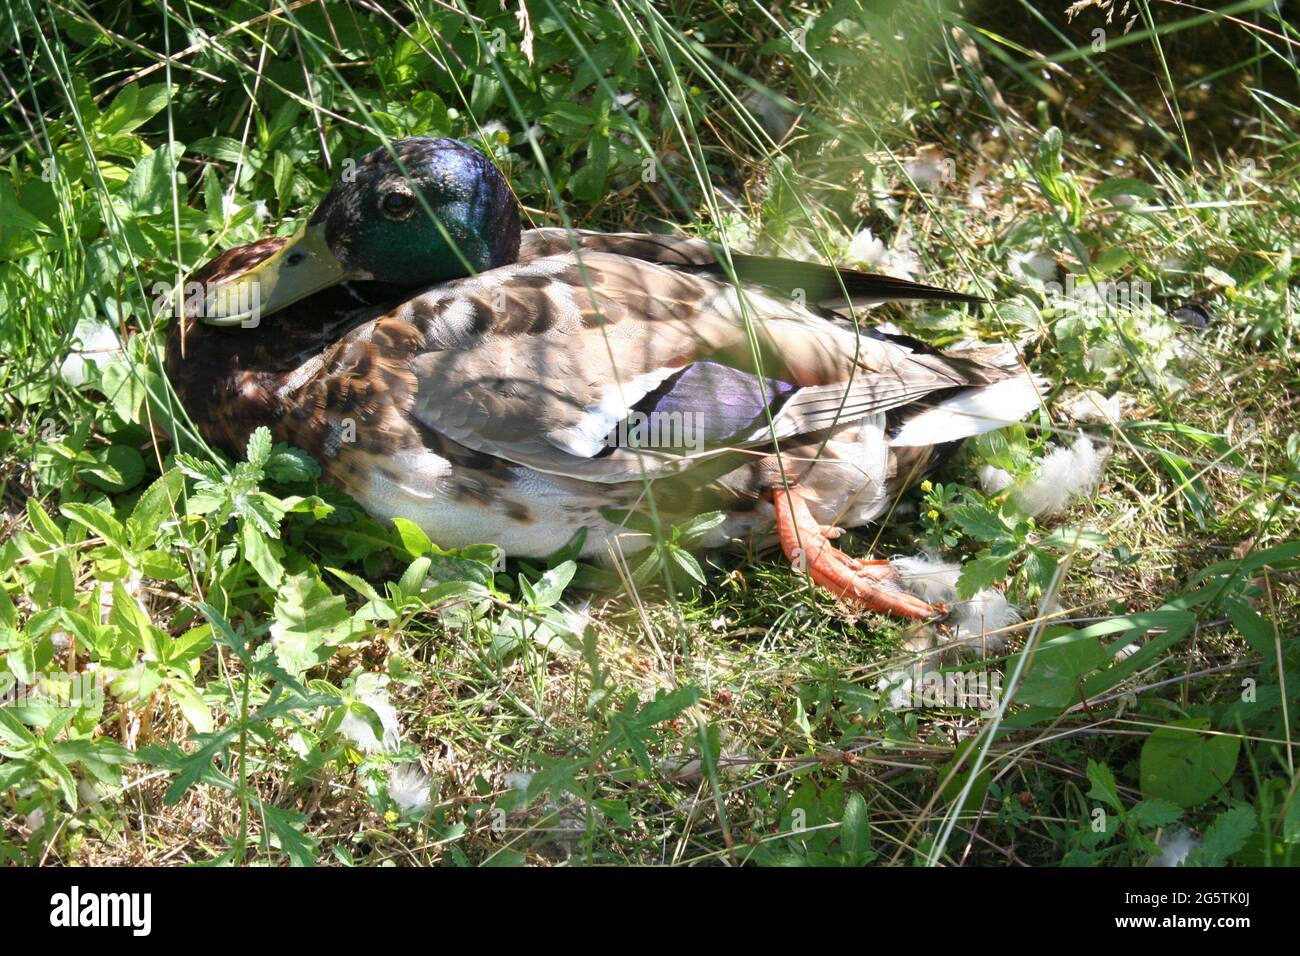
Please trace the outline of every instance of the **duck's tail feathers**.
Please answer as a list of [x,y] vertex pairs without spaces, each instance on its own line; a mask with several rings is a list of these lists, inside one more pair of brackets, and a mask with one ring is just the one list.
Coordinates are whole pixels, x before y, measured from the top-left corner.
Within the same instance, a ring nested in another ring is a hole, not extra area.
[[890,438],[890,445],[900,447],[932,446],[962,439],[997,429],[1020,420],[1042,404],[1042,383],[1029,373],[1025,372],[1013,377],[961,391],[928,407],[918,402],[916,413],[904,418],[897,433]]

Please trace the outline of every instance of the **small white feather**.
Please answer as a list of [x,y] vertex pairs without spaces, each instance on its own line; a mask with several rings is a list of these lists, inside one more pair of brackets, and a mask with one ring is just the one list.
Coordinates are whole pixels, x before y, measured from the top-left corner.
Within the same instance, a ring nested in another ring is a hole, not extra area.
[[890,561],[906,589],[929,603],[951,604],[956,598],[956,583],[961,571],[958,562],[945,562],[933,554],[910,556],[895,558]]
[[956,588],[961,566],[956,562],[945,561],[933,554],[892,559],[891,564],[898,573],[903,587],[930,603],[943,603],[951,608],[951,621],[955,625],[953,640],[972,643],[979,648],[978,639],[983,639],[982,647],[987,651],[999,652],[1005,644],[1006,634],[994,633],[1020,622],[1021,617],[1017,608],[1010,603],[1002,591],[994,589],[983,589],[967,601],[958,601]]
[[973,388],[952,397],[905,420],[898,433],[890,441],[891,445],[903,447],[929,446],[972,436],[1000,428],[1019,420],[1040,405],[1039,389],[1029,375],[1022,375],[979,388]]
[[371,708],[379,718],[383,731],[382,740],[377,738],[369,722],[359,715],[349,712],[340,723],[339,731],[354,742],[360,750],[366,753],[377,753],[381,751],[396,752],[400,747],[400,728],[397,712],[390,702],[386,691],[381,689],[360,694],[358,700]]
[[953,615],[956,625],[954,640],[968,642],[989,652],[999,653],[1005,645],[1008,634],[999,632],[1020,622],[1021,617],[1017,608],[1010,603],[1002,591],[994,589],[986,589],[977,593],[968,601],[959,603],[953,607]]
[[1008,471],[989,464],[982,464],[977,470],[977,476],[981,487],[986,494],[992,495],[997,494],[1009,487],[1014,481],[1014,476]]
[[907,709],[911,706],[914,695],[914,684],[911,671],[899,669],[890,672],[879,679],[875,688],[881,693],[888,692],[888,705],[890,709],[897,710]]
[[73,332],[73,339],[80,343],[80,347],[70,351],[60,366],[59,371],[70,386],[79,387],[84,384],[88,376],[88,366],[95,365],[101,368],[121,355],[121,345],[116,330],[106,323],[94,318],[86,318],[78,321]]
[[389,774],[388,794],[403,814],[421,815],[427,811],[431,803],[431,784],[429,775],[417,763],[406,763],[392,767]]
[[1193,849],[1197,849],[1202,845],[1201,840],[1185,828],[1180,827],[1170,830],[1165,830],[1158,842],[1161,852],[1152,858],[1149,865],[1155,867],[1176,867],[1182,864]]
[[1014,493],[1014,501],[1018,509],[1030,516],[1060,512],[1075,498],[1091,494],[1099,484],[1104,457],[1086,436],[1081,436],[1072,446],[1056,448],[1043,459],[1034,478],[1022,484]]

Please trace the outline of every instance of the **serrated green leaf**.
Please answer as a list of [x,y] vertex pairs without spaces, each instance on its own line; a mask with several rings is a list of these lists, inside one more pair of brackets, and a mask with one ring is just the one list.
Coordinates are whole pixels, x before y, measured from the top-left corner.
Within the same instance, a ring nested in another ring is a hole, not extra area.
[[1205,831],[1200,852],[1199,864],[1205,866],[1224,866],[1231,856],[1241,850],[1257,826],[1257,816],[1253,807],[1235,807],[1218,815]]
[[260,426],[252,434],[247,441],[245,451],[245,461],[254,469],[259,472],[263,469],[270,457],[273,445],[273,440],[269,429],[264,426]]
[[972,505],[963,505],[948,511],[948,517],[967,535],[982,542],[992,542],[1000,540],[1008,536],[1010,530],[1000,516],[984,508]]
[[286,853],[294,866],[313,867],[316,863],[317,842],[305,834],[302,829],[308,819],[307,815],[299,812],[278,808],[263,801],[259,801],[263,817],[279,844],[281,850]]
[[1182,815],[1182,809],[1170,801],[1157,798],[1140,800],[1129,812],[1129,818],[1138,826],[1144,828],[1155,828],[1168,826],[1178,820]]
[[296,483],[309,482],[319,477],[321,473],[320,466],[311,455],[300,449],[282,443],[274,446],[265,466],[265,473],[272,480],[283,483]]
[[1087,765],[1087,775],[1092,784],[1092,788],[1088,792],[1088,797],[1105,801],[1109,805],[1116,811],[1123,813],[1124,807],[1119,797],[1114,775],[1107,766],[1089,758]]
[[986,550],[963,564],[957,584],[957,593],[960,600],[968,600],[977,593],[1005,579],[1014,555],[998,556]]

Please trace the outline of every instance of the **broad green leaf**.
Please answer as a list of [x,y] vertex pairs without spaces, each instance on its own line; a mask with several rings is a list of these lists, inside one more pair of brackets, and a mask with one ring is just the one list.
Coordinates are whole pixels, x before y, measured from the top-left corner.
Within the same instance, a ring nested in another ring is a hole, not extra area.
[[241,541],[244,556],[264,582],[274,588],[279,586],[284,574],[284,569],[273,549],[279,545],[273,543],[251,522],[244,521],[241,526]]
[[157,479],[139,496],[127,524],[132,546],[136,548],[144,548],[152,543],[162,523],[176,516],[176,504],[180,499],[183,492],[184,476],[181,471],[173,469]]
[[105,136],[131,132],[149,120],[165,107],[169,98],[168,86],[161,84],[141,88],[138,83],[131,83],[120,91],[99,119],[98,128]]
[[[1082,678],[1103,664],[1108,657],[1096,638],[1081,635],[1069,628],[1054,627],[1048,629],[1038,647],[1032,652],[1022,676],[1022,682],[1015,692],[1015,703],[1051,707],[1064,707],[1081,699]],[[1021,651],[1008,664],[1008,672],[1014,670]]]
[[426,555],[415,559],[408,567],[399,580],[398,587],[404,597],[413,597],[420,593],[429,574],[429,570],[433,560]]
[[1107,547],[1109,540],[1107,536],[1091,529],[1066,527],[1057,529],[1037,543],[1042,547],[1064,550],[1097,550]]
[[865,799],[856,790],[846,796],[840,836],[840,843],[847,865],[858,866],[865,864],[870,856],[870,819]]
[[60,511],[66,516],[90,529],[94,533],[121,551],[125,551],[127,546],[125,529],[116,517],[97,507],[81,503],[68,503],[61,505]]
[[551,570],[545,572],[533,588],[533,607],[550,607],[560,600],[564,590],[572,579],[576,571],[576,562],[568,561]]
[[167,681],[167,688],[171,698],[175,701],[184,716],[194,730],[201,733],[212,732],[213,722],[210,710],[202,697],[192,685],[180,680]]
[[278,591],[271,632],[279,665],[294,676],[328,659],[333,653],[332,644],[346,637],[352,632],[351,617],[343,597],[332,593],[320,579],[306,573],[285,577]]
[[177,163],[185,148],[180,143],[174,144],[170,148],[164,143],[140,160],[116,196],[124,213],[129,216],[138,217],[156,215],[171,207],[174,184],[178,190],[180,201],[184,203],[184,180],[177,171]]
[[402,545],[410,556],[414,558],[427,554],[433,550],[432,542],[426,533],[418,526],[406,519],[400,518],[393,518],[393,524]]
[[47,545],[56,549],[64,547],[65,540],[62,532],[45,511],[35,497],[28,497],[26,504],[26,509],[29,522],[37,536]]
[[19,204],[18,198],[7,178],[0,178],[0,228],[13,229],[28,232],[49,232],[48,227]]
[[1184,807],[1193,807],[1217,793],[1229,780],[1236,767],[1241,739],[1232,735],[1202,733],[1208,729],[1208,720],[1198,718],[1176,721],[1154,731],[1144,744],[1140,755],[1140,777],[1142,793],[1149,798],[1164,798]]
[[1230,598],[1225,603],[1226,609],[1234,626],[1255,652],[1260,654],[1267,661],[1275,660],[1277,655],[1274,626],[1267,621],[1256,611],[1240,599]]
[[126,491],[138,484],[145,474],[144,459],[136,448],[123,445],[113,445],[94,453],[95,464],[84,466],[80,471],[80,476],[88,483],[103,490],[115,493]]

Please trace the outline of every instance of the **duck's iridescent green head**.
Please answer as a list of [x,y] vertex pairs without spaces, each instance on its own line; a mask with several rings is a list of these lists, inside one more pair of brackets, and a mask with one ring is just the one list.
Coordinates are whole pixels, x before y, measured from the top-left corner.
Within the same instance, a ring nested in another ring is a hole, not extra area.
[[520,238],[519,210],[508,183],[488,158],[478,150],[454,139],[408,138],[376,150],[354,163],[350,162],[303,229],[274,256],[247,273],[210,292],[203,317],[214,324],[246,324],[252,310],[263,317],[331,285],[350,280],[376,280],[413,289],[491,269],[516,261]]

